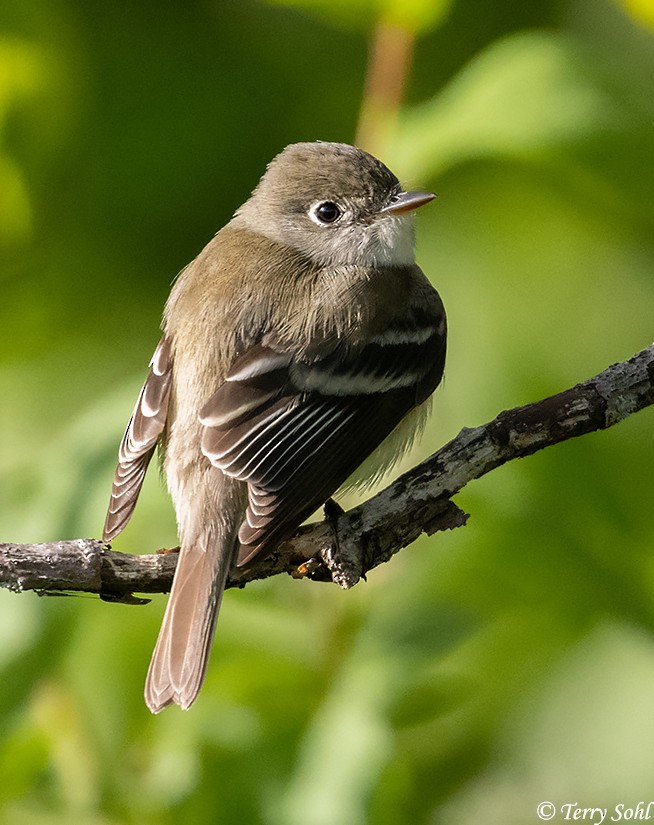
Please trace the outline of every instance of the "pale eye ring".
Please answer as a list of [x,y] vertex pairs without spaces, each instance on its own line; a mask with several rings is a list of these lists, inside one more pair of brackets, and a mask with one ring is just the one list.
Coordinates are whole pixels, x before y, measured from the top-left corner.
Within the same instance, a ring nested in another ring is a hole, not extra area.
[[310,213],[311,217],[318,223],[322,225],[327,225],[335,223],[342,215],[342,210],[338,205],[332,201],[324,201],[317,204],[311,208]]

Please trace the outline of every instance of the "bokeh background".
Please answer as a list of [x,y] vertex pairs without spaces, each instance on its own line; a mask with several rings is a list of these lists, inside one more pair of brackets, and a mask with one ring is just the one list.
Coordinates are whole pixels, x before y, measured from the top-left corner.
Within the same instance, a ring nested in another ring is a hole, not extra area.
[[[100,535],[118,443],[158,337],[159,317],[172,280],[248,195],[269,159],[291,141],[318,139],[353,141],[358,132],[408,185],[434,188],[440,198],[418,216],[418,258],[447,303],[451,332],[448,367],[429,430],[412,461],[503,409],[557,392],[644,348],[654,337],[654,13],[652,0],[402,0],[286,0],[191,0],[185,3],[115,0],[2,0],[0,24],[0,540],[30,542]],[[647,410],[609,431],[585,437],[499,469],[462,492],[456,501],[472,514],[468,527],[419,541],[352,591],[278,578],[226,594],[207,684],[192,711],[150,716],[142,702],[142,685],[166,597],[143,607],[111,605],[90,597],[50,598],[0,591],[0,822],[15,825],[155,825],[246,822],[270,825],[388,825],[399,823],[518,825],[537,821],[537,803],[632,806],[654,797],[654,412]],[[114,547],[143,553],[176,543],[173,511],[157,473],[152,472],[133,521]],[[402,105],[374,90],[369,60],[373,41],[401,45]]]

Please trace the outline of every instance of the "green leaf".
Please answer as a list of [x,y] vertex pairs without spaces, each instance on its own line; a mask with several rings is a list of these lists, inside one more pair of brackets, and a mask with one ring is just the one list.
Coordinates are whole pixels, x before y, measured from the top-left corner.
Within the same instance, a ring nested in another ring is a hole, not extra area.
[[564,37],[542,33],[528,33],[515,35],[493,44],[472,61],[455,79],[427,103],[405,113],[400,119],[394,147],[390,152],[389,164],[406,175],[420,179],[439,173],[461,161],[486,156],[526,156],[579,139],[601,130],[615,128],[619,121],[615,107],[592,76],[590,69],[572,42]]

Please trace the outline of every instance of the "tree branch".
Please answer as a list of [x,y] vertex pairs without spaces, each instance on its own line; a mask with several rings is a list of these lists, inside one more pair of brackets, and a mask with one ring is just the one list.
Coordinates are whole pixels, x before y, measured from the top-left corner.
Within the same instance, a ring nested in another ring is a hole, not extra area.
[[[249,568],[232,571],[228,586],[244,586],[247,582],[282,573],[334,581],[343,587],[351,587],[366,573],[415,540],[423,532],[430,534],[466,524],[467,516],[450,499],[469,482],[508,462],[574,437],[612,426],[654,402],[654,343],[630,359],[610,367],[593,378],[547,399],[500,413],[493,421],[473,429],[463,429],[452,441],[365,503],[322,522],[305,526],[267,558],[255,561]],[[16,591],[32,590],[53,595],[80,591],[98,594],[108,601],[143,603],[131,593],[153,593],[169,591],[176,562],[176,552],[136,556],[116,552],[93,538],[42,544],[0,544],[0,585]]]

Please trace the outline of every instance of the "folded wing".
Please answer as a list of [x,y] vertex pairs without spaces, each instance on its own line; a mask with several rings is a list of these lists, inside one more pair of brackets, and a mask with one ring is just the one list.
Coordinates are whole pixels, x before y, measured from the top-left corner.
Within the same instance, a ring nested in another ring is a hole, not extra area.
[[324,355],[296,354],[272,342],[256,345],[235,362],[226,380],[201,410],[200,419],[204,426],[202,450],[216,468],[249,484],[249,503],[245,519],[240,529],[238,564],[243,565],[293,532],[301,522],[326,501],[382,441],[387,437],[407,412],[429,396],[442,377],[445,349],[444,325],[435,323],[432,315],[424,324],[390,331],[360,347],[352,349],[341,342]]
[[172,372],[172,359],[169,339],[163,338],[157,347],[150,363],[150,372],[143,386],[119,448],[119,460],[114,479],[111,496],[103,533],[103,540],[109,542],[124,529],[135,507],[149,463],[164,429],[168,410]]

